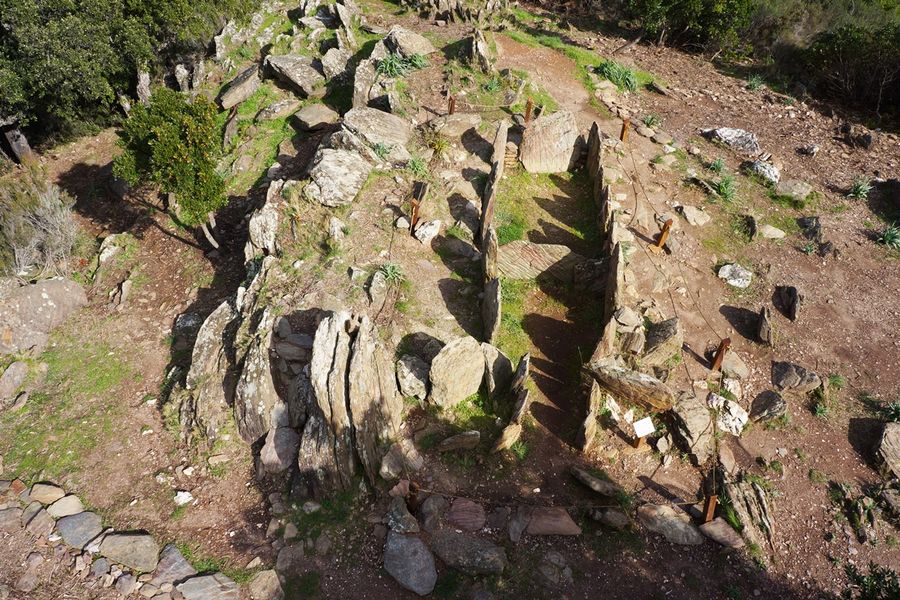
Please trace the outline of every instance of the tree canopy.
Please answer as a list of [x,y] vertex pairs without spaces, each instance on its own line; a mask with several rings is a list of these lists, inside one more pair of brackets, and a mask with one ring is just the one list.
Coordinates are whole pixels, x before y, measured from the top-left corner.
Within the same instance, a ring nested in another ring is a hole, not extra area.
[[153,66],[153,61],[170,53],[176,54],[192,47],[203,47],[227,17],[244,15],[253,7],[253,0],[0,0],[0,116],[15,117],[36,133],[76,132],[84,126],[106,124],[116,116],[116,95],[134,90],[137,70]]
[[207,215],[226,204],[224,179],[216,172],[216,162],[220,152],[220,138],[215,118],[217,111],[211,101],[200,95],[191,103],[184,95],[166,88],[159,88],[152,95],[148,104],[135,106],[119,134],[123,153],[114,161],[114,174],[134,185],[143,183],[157,186],[163,193],[173,193],[179,201],[180,208],[179,217],[186,225],[202,225],[207,219]]

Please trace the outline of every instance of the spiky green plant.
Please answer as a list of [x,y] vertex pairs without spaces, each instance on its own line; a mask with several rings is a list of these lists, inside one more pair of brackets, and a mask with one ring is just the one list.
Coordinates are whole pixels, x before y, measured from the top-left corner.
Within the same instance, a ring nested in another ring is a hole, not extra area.
[[428,66],[428,61],[424,56],[417,54],[408,57],[404,57],[397,53],[391,53],[379,61],[376,68],[377,73],[386,77],[393,78],[402,77],[415,70],[421,69]]
[[722,173],[725,169],[725,161],[721,158],[717,158],[709,164],[708,167],[709,170],[715,173]]
[[406,167],[410,172],[418,178],[423,179],[428,176],[427,166],[424,160],[420,157],[413,157],[408,160]]
[[721,198],[727,202],[733,201],[737,190],[736,186],[736,182],[733,176],[729,175],[724,175],[714,186],[715,190]]
[[620,64],[613,61],[605,61],[596,68],[596,72],[601,76],[615,84],[621,90],[625,90],[633,92],[638,90],[638,80],[634,72]]
[[391,146],[381,142],[378,142],[371,147],[373,151],[379,159],[385,160],[392,148]]
[[764,81],[762,77],[758,75],[752,75],[748,80],[747,84],[747,88],[751,91],[757,91],[763,87]]
[[871,180],[866,177],[861,176],[854,179],[847,196],[852,199],[859,200],[866,200],[869,194],[872,189]]
[[379,272],[384,276],[386,282],[390,284],[400,284],[405,280],[405,276],[400,266],[394,263],[385,263],[379,268]]
[[900,422],[900,401],[894,401],[896,402],[891,402],[885,405],[882,410],[882,414],[886,420],[894,422]]
[[498,92],[502,88],[502,83],[499,77],[495,76],[483,83],[481,87],[483,91],[490,93]]
[[662,123],[662,118],[655,114],[649,114],[643,117],[642,121],[646,127],[653,129],[659,127]]
[[900,250],[900,227],[896,223],[888,226],[883,230],[879,236],[877,242],[895,250]]

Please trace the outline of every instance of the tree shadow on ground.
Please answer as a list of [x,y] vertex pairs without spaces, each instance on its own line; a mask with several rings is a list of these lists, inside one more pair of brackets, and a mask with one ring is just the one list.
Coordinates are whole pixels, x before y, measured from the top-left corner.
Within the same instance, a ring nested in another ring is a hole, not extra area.
[[868,465],[877,470],[876,450],[884,428],[884,422],[878,419],[870,417],[858,417],[849,419],[847,438],[850,444],[861,459],[865,461]]

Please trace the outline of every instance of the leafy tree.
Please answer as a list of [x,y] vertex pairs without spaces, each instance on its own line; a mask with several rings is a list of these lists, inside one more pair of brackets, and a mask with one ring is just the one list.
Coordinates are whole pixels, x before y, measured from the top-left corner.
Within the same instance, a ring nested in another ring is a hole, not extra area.
[[58,133],[71,134],[93,125],[105,125],[118,119],[117,95],[134,91],[138,68],[153,68],[153,62],[203,48],[225,18],[244,16],[257,3],[253,0],[0,0],[0,117],[15,117],[33,133],[43,136]]
[[166,88],[160,88],[153,93],[148,104],[135,106],[119,134],[119,145],[125,150],[114,162],[114,174],[134,185],[142,183],[154,185],[162,192],[174,194],[179,203],[179,219],[188,226],[200,226],[212,245],[218,245],[207,227],[207,220],[215,226],[213,214],[227,202],[224,180],[216,171],[216,163],[221,151],[216,120],[217,108],[203,96],[197,96],[192,103],[183,95]]

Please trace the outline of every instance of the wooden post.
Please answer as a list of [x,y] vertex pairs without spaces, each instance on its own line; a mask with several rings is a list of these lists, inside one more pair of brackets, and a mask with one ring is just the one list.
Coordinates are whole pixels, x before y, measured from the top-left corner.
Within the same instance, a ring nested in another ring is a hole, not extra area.
[[429,184],[426,182],[415,182],[411,201],[410,234],[414,232],[419,219],[419,214],[421,205],[424,200],[428,190]]
[[719,371],[721,367],[724,357],[726,353],[730,347],[731,342],[730,338],[726,338],[721,341],[719,346],[714,357],[711,368],[712,371]]
[[526,104],[525,121],[526,125],[530,123],[534,106],[533,99],[529,98]]
[[456,97],[451,95],[449,98],[449,105],[448,109],[449,115],[453,115],[455,113],[456,107]]
[[620,141],[625,142],[627,141],[630,124],[630,120],[626,117],[623,121],[621,130],[620,135]]
[[705,502],[703,522],[707,523],[711,522],[714,518],[717,505],[717,495],[713,494],[706,498],[706,502]]
[[666,243],[669,236],[673,221],[672,219],[668,219],[664,224],[663,228],[655,245],[652,245],[648,248],[656,254],[663,252]]
[[647,447],[646,437],[636,437],[632,442],[632,446],[636,449],[640,450]]

